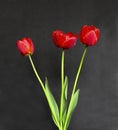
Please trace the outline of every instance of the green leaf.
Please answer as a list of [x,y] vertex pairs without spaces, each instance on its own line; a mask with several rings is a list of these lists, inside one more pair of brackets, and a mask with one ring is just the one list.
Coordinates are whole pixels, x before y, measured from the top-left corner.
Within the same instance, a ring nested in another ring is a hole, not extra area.
[[46,78],[45,83],[45,93],[49,106],[52,113],[52,117],[56,125],[59,126],[59,111],[58,106],[49,88],[48,82]]
[[63,112],[62,110],[63,114],[63,118],[62,116],[63,125],[65,122],[67,111],[67,100],[68,86],[68,77],[66,75],[64,83],[64,90],[63,103]]
[[67,129],[68,126],[72,115],[72,114],[76,107],[78,102],[79,94],[79,88],[74,94],[72,97],[71,101],[70,102],[67,114],[66,120],[66,124],[65,124]]
[[64,84],[65,88],[64,86],[65,90],[64,88],[65,94],[65,99],[67,100],[68,88],[68,77],[66,75]]
[[54,116],[53,115],[52,113],[52,118],[57,127],[59,126],[59,123],[56,121]]
[[67,114],[67,109],[66,109],[63,114],[63,118],[62,122],[63,120],[63,126],[65,123],[66,118]]
[[63,100],[63,108],[62,112],[64,115],[66,108],[67,110],[67,98],[68,86],[68,79],[66,75],[64,83],[64,91],[63,95],[64,93]]

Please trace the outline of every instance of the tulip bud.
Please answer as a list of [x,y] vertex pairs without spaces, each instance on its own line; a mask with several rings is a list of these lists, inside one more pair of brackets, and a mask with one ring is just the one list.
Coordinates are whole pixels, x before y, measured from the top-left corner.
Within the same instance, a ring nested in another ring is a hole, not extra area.
[[16,44],[19,51],[23,56],[27,56],[31,54],[33,54],[34,50],[34,45],[31,38],[23,38],[20,40],[18,40]]
[[80,38],[80,42],[81,42],[86,45],[88,46],[92,46],[96,44],[99,38],[100,34],[100,30],[94,26],[93,25],[89,26],[86,25],[82,26],[79,37]]

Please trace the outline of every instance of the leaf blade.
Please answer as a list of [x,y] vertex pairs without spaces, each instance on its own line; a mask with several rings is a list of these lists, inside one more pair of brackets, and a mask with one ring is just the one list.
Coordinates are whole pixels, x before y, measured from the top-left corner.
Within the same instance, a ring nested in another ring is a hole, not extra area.
[[50,90],[47,79],[45,81],[45,93],[49,106],[52,113],[52,117],[55,124],[59,127],[59,111],[58,106],[51,91]]
[[65,122],[67,114],[67,107],[68,101],[67,103],[67,98],[68,94],[67,96],[68,92],[68,78],[69,77],[65,76],[64,86],[64,90],[63,103],[63,112],[62,121],[64,125],[65,123]]
[[72,114],[74,111],[77,105],[77,104],[79,97],[79,90],[80,92],[79,88],[74,94],[72,97],[71,101],[70,102],[69,107],[67,113],[66,122],[65,120],[66,123],[64,127],[67,128],[69,124]]

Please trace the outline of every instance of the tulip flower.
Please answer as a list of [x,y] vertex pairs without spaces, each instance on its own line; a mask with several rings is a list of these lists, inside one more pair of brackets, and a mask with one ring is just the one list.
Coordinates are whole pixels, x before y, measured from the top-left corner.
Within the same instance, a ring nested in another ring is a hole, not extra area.
[[34,45],[31,38],[23,38],[20,40],[18,40],[16,44],[19,51],[23,56],[27,56],[31,54],[33,54],[34,50]]
[[82,26],[79,37],[80,38],[80,42],[81,42],[86,45],[88,46],[92,46],[96,44],[99,38],[100,34],[100,30],[94,26],[93,25],[89,26],[86,25]]
[[76,42],[78,38],[78,34],[74,34],[71,32],[64,33],[60,30],[55,30],[57,31],[53,31],[52,34],[53,41],[56,46],[60,48],[67,49],[71,48],[76,45]]

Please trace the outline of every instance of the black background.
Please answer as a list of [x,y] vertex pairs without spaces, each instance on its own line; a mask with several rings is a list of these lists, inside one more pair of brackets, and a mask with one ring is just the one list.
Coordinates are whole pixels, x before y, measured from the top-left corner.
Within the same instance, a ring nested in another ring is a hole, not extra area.
[[[5,0],[1,0],[0,3],[0,130],[57,130],[56,126],[54,125],[50,116],[48,105],[43,93],[33,72],[28,58],[21,56],[16,47],[16,41],[24,37],[32,37],[35,47],[35,52],[32,57],[39,73],[44,82],[44,76],[48,77],[49,83],[57,101],[59,103],[60,87],[60,70],[61,50],[55,47],[52,41],[51,33],[56,29],[62,29],[64,32],[71,31],[75,33],[80,31],[81,26],[85,24],[90,25],[92,24],[101,29],[101,36],[97,45],[93,47],[89,47],[84,63],[77,88],[80,88],[80,96],[78,105],[73,115],[69,128],[69,130],[118,130],[118,55],[118,4],[117,0]],[[70,93],[74,80],[77,69],[84,47],[78,40],[76,47],[66,51],[65,72],[69,78],[69,93]]]

